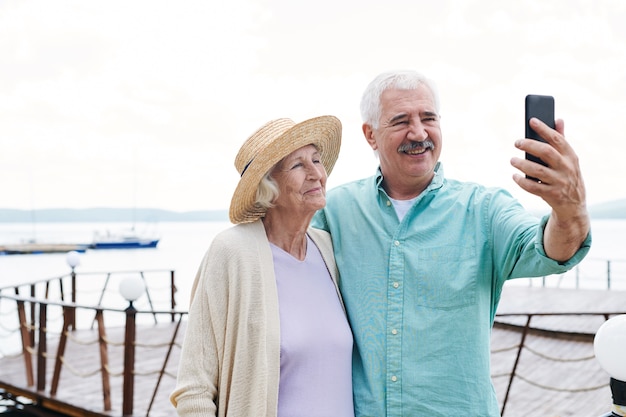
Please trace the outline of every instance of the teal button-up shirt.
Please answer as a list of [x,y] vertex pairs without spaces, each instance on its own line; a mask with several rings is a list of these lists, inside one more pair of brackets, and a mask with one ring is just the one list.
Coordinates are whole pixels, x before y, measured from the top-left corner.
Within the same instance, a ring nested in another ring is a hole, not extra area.
[[353,383],[356,417],[409,416],[499,416],[499,408],[490,375],[490,334],[503,284],[510,278],[541,276],[564,272],[580,262],[589,250],[591,239],[590,235],[572,259],[563,264],[547,258],[543,248],[543,230],[548,217],[539,220],[530,214],[505,190],[444,179],[442,166],[438,165],[435,176],[429,187],[419,196],[402,221],[398,219],[390,199],[381,186],[382,173],[328,190],[326,208],[316,214],[312,225],[331,232],[340,278],[339,283],[355,339],[353,362]]

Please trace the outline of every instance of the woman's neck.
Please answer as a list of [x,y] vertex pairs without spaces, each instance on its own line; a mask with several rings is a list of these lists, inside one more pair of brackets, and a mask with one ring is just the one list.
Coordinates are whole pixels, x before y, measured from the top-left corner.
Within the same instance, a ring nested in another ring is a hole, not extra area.
[[269,242],[279,247],[297,259],[304,260],[306,256],[307,245],[306,232],[312,218],[301,219],[297,219],[287,215],[278,216],[273,214],[270,209],[262,220]]

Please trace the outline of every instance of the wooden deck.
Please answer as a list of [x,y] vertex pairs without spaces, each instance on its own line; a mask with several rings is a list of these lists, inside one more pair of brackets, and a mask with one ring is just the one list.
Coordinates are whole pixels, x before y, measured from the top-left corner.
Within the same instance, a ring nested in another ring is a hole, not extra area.
[[[526,325],[529,314],[538,314],[530,319],[530,330],[524,342],[504,413],[504,417],[527,417],[531,416],[552,417],[589,417],[598,416],[609,411],[612,403],[611,393],[608,386],[609,376],[599,365],[593,353],[593,336],[606,319],[605,315],[626,314],[626,291],[582,290],[511,286],[504,289],[492,338],[492,376],[497,395],[502,405],[509,381],[509,377],[519,349],[510,347],[520,344],[522,327]],[[520,316],[504,316],[513,313],[526,313]],[[540,314],[554,314],[545,316]]]
[[[626,313],[626,292],[552,289],[544,288],[507,287],[503,294],[492,339],[492,375],[499,402],[504,401],[518,353],[519,357],[508,395],[504,417],[533,417],[597,416],[607,411],[612,403],[608,376],[600,367],[593,355],[593,336],[605,319],[603,315],[580,315],[580,313]],[[0,386],[34,399],[43,406],[75,416],[121,416],[123,350],[124,328],[106,328],[107,335],[112,407],[111,411],[103,412],[102,376],[99,370],[100,355],[97,330],[75,330],[68,341],[65,355],[68,359],[62,370],[57,395],[51,395],[48,390],[39,391],[27,384],[22,355],[0,358]],[[135,361],[134,416],[175,416],[176,412],[169,402],[169,396],[175,385],[176,370],[185,328],[184,320],[175,338],[177,343],[171,351],[160,383],[158,373],[168,352],[168,344],[174,333],[174,323],[138,325]],[[523,347],[519,349],[523,329],[528,319],[528,314],[575,313],[570,315],[533,316],[530,323],[531,330],[526,336]],[[54,359],[49,357],[46,369],[48,382],[52,379]],[[48,340],[48,351],[55,352],[57,340]],[[520,316],[505,316],[512,313],[520,313]]]

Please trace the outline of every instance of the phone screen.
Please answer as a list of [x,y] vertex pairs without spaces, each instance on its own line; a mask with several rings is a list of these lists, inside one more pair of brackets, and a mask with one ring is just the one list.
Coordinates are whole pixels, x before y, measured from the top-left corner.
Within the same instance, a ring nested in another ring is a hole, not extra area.
[[[554,103],[554,99],[552,96],[540,95],[527,95],[525,99],[525,137],[528,138],[540,141],[545,142],[529,125],[529,120],[533,117],[538,118],[551,128],[555,129]],[[539,158],[526,152],[526,159],[546,166],[548,165]],[[537,181],[537,179],[532,177],[527,176],[527,178]]]

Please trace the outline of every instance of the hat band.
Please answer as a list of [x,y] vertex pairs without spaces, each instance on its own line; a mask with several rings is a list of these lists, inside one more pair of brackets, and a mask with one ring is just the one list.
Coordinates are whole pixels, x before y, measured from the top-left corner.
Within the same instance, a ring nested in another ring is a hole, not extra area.
[[243,177],[244,174],[252,162],[253,162],[254,158],[247,163],[242,171],[240,176]]

